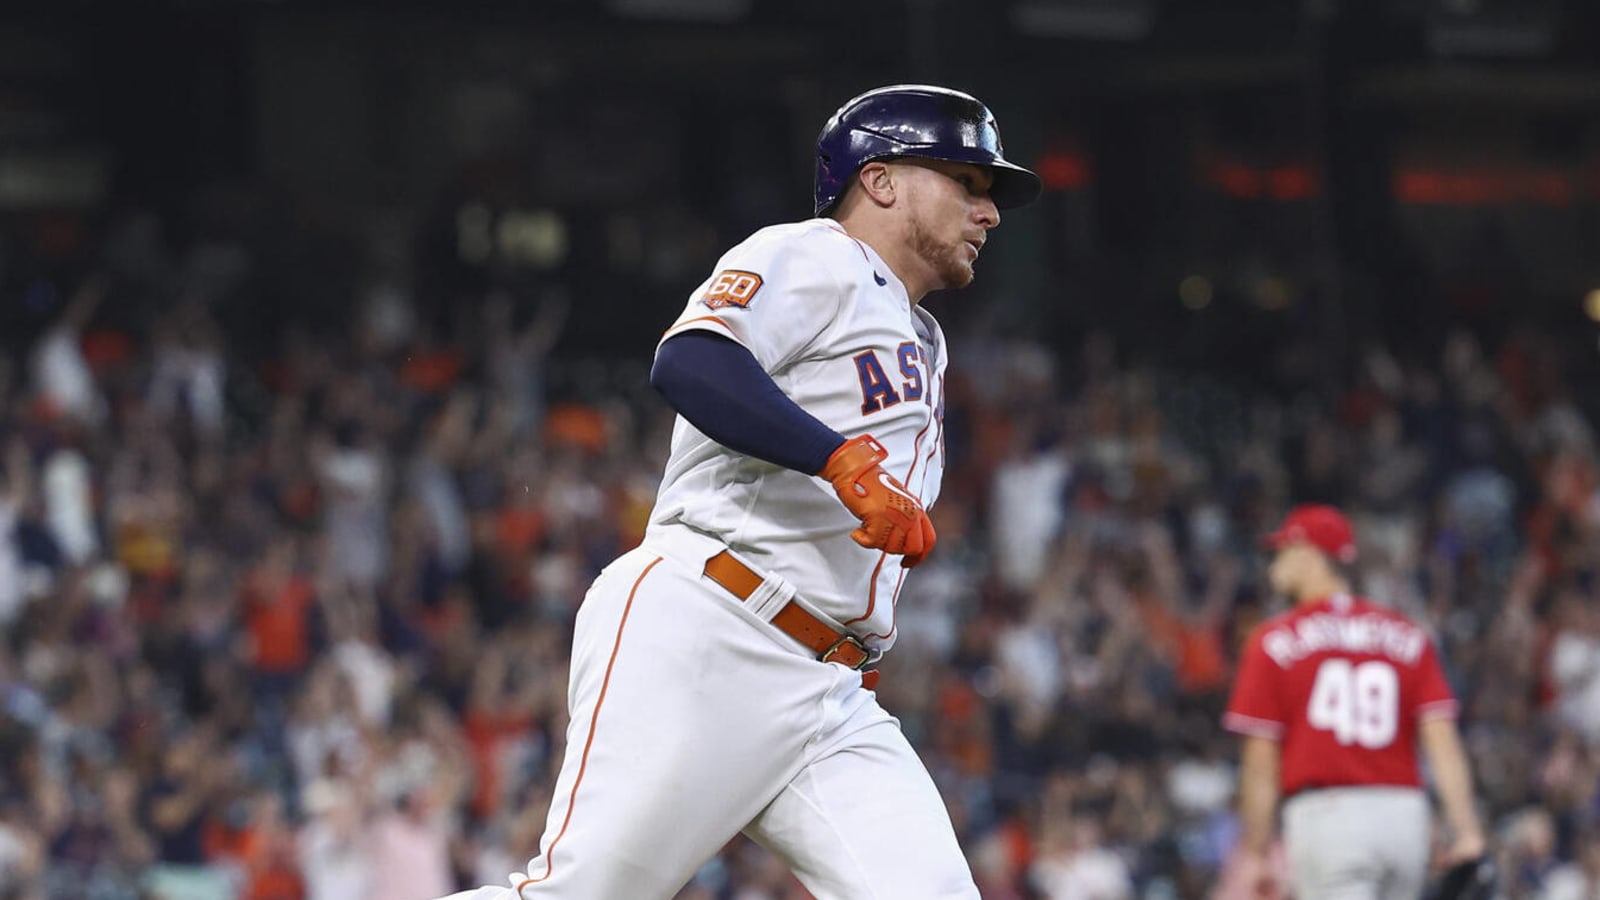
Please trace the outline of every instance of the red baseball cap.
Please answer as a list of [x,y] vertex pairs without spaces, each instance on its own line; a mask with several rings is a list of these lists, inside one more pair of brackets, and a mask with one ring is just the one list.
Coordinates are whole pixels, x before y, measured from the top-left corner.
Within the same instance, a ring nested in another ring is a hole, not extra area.
[[1321,504],[1302,504],[1291,509],[1278,529],[1262,537],[1263,546],[1275,551],[1298,542],[1309,543],[1340,562],[1349,563],[1355,561],[1357,550],[1353,528],[1343,513],[1333,506]]

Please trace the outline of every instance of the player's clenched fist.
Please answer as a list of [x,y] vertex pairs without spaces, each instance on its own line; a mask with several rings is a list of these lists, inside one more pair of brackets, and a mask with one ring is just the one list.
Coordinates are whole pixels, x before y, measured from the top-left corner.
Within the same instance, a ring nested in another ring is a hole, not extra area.
[[868,434],[847,441],[834,451],[820,475],[832,484],[845,507],[863,523],[850,536],[863,547],[904,555],[903,564],[908,568],[917,565],[933,549],[937,538],[932,523],[919,500],[879,464],[889,455],[881,444]]

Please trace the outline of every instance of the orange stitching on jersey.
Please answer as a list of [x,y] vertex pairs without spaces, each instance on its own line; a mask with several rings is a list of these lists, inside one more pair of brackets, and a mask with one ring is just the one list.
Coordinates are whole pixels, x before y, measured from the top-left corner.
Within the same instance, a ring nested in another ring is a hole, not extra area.
[[877,578],[888,556],[887,551],[880,551],[880,558],[873,571],[869,584],[869,600],[866,611],[860,616],[846,621],[841,624],[848,626],[864,620],[870,617],[875,607]]
[[663,558],[658,556],[642,571],[631,590],[617,629],[616,639],[607,665],[601,688],[592,717],[577,776],[569,795],[568,808],[561,829],[544,854],[547,865],[546,873],[538,878],[529,878],[518,886],[517,893],[520,898],[522,887],[546,881],[553,873],[553,854],[556,847],[567,831],[575,808],[576,796],[585,774],[589,753],[593,743],[601,710],[609,687],[609,683],[619,650],[622,637],[638,588],[648,574]]
[[880,635],[872,634],[866,637],[878,637],[887,639],[893,636],[897,630],[897,619],[898,599],[908,570],[902,566],[891,598],[891,627],[889,633]]
[[[907,570],[902,566],[891,600],[892,611],[890,633],[880,636],[886,639],[892,638],[897,630],[898,599],[901,593]],[[933,457],[941,453],[943,422],[936,418],[929,423],[937,423],[935,443],[928,456],[930,463]],[[932,401],[935,396],[942,397],[943,378],[937,377],[937,392],[931,391],[926,394],[930,410],[935,409]],[[915,469],[916,461],[922,457],[918,454],[914,457],[912,471]],[[914,445],[919,444],[922,436],[920,432]],[[935,378],[930,377],[929,384],[934,384]],[[908,470],[908,481],[911,473]]]
[[[878,565],[874,570],[869,590],[869,601],[866,611],[860,616],[841,623],[847,626],[870,618],[875,608],[877,578],[887,556],[886,552],[880,558]],[[930,401],[930,422],[914,437],[913,460],[902,483],[906,486],[909,493],[910,479],[921,459],[920,448],[921,442],[935,422]],[[906,569],[902,567],[891,601],[892,609],[896,611],[899,593],[904,581]],[[888,638],[896,631],[895,617],[891,616],[891,631],[885,634],[872,633],[864,636],[868,638]],[[920,491],[916,496],[920,499]]]
[[733,333],[733,329],[723,320],[719,317],[714,315],[700,316],[677,323],[664,332],[663,337],[671,334],[693,323],[708,320],[713,321],[720,325],[731,333]]
[[843,229],[829,224],[827,227],[849,238],[852,242],[856,244],[864,259],[871,265],[871,260],[861,242]]
[[[921,458],[920,451],[920,444],[930,428],[936,423],[936,419],[931,402],[927,403],[930,408],[930,418],[928,423],[914,438],[913,460],[905,478],[902,482],[909,489],[910,481]],[[918,495],[920,501],[920,491]]]

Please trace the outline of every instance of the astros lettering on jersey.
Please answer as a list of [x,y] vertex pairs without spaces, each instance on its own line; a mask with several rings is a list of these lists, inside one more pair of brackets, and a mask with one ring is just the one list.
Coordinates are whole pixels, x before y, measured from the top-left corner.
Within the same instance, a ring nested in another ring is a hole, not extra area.
[[1286,612],[1258,626],[1246,644],[1234,693],[1223,721],[1234,732],[1280,740],[1283,753],[1281,787],[1286,796],[1305,789],[1366,785],[1421,786],[1417,758],[1417,725],[1430,717],[1454,718],[1458,708],[1430,640],[1422,629],[1398,613],[1360,599],[1340,595]]
[[[691,329],[707,330],[736,340],[751,352],[783,392],[813,416],[848,438],[870,433],[890,454],[882,464],[926,507],[936,501],[943,472],[942,398],[947,356],[944,337],[934,317],[910,301],[902,284],[871,248],[847,235],[834,221],[824,218],[764,228],[726,253],[661,340]],[[894,641],[894,607],[905,575],[900,556],[860,547],[848,535],[859,524],[824,480],[729,451],[679,417],[649,533],[661,539],[682,528],[717,538],[763,571],[792,585],[799,600],[863,637],[870,646],[883,651]]]

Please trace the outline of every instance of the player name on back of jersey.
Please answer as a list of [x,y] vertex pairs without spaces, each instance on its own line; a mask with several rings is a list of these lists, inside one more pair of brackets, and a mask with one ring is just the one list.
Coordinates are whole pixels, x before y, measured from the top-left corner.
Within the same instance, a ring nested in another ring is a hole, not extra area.
[[1401,665],[1412,666],[1419,660],[1427,644],[1427,637],[1421,629],[1411,623],[1379,613],[1365,613],[1354,615],[1320,612],[1291,620],[1268,630],[1262,637],[1262,650],[1281,668],[1286,669],[1299,660],[1322,652],[1339,652],[1351,654],[1384,656]]

